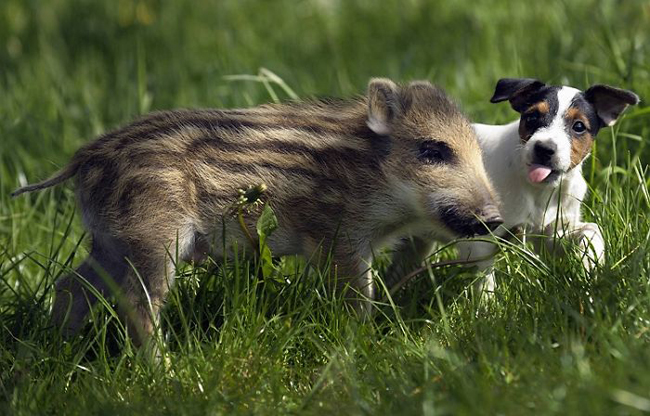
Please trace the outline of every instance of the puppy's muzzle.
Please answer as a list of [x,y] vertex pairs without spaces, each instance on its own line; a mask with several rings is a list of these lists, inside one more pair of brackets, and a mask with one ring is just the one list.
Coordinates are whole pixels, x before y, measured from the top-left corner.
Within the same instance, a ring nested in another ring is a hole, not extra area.
[[533,159],[534,163],[543,165],[548,166],[552,166],[552,159],[555,154],[557,150],[557,145],[553,142],[546,142],[544,143],[538,142],[534,144],[533,155]]

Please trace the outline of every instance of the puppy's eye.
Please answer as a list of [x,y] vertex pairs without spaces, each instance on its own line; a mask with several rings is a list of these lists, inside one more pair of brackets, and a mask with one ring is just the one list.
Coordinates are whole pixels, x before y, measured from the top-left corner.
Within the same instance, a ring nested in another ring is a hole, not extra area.
[[586,131],[586,127],[584,123],[580,121],[576,121],[573,125],[572,127],[573,131],[577,133],[578,134],[584,133]]
[[445,143],[433,140],[427,140],[422,142],[419,149],[418,159],[425,163],[430,164],[449,162],[453,156],[452,151]]
[[538,121],[540,117],[540,113],[536,111],[534,111],[524,115],[524,120],[528,123],[534,123]]

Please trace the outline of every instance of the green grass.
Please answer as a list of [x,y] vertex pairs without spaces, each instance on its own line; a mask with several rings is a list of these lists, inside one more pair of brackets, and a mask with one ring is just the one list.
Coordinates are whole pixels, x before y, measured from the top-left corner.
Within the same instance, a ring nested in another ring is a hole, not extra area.
[[[44,178],[65,164],[75,150],[98,134],[150,110],[180,107],[225,107],[248,106],[292,96],[346,96],[362,92],[370,76],[388,76],[398,80],[427,79],[443,85],[473,119],[484,122],[507,122],[515,116],[506,104],[492,105],[487,102],[498,77],[529,76],[584,88],[593,83],[607,83],[635,90],[643,99],[650,97],[650,5],[645,1],[395,1],[181,1],[3,0],[0,4],[0,414],[230,414],[234,413],[379,414],[629,414],[650,412],[650,190],[648,173],[650,112],[644,104],[630,110],[615,128],[602,131],[584,171],[592,189],[585,206],[586,217],[601,224],[607,243],[607,264],[589,276],[572,256],[547,263],[528,262],[520,250],[510,250],[497,261],[498,289],[493,303],[482,304],[463,293],[476,276],[454,268],[425,273],[402,293],[403,308],[382,307],[375,321],[359,322],[335,300],[325,297],[320,272],[305,274],[298,261],[284,260],[287,282],[258,281],[252,264],[237,259],[224,268],[210,263],[198,269],[183,265],[163,317],[164,359],[156,364],[126,343],[108,307],[93,316],[94,327],[66,343],[47,323],[54,279],[88,254],[70,185],[12,200],[8,194],[20,184]],[[228,79],[227,75],[257,74],[264,67],[281,77],[290,90],[271,84],[272,95],[263,83]]]

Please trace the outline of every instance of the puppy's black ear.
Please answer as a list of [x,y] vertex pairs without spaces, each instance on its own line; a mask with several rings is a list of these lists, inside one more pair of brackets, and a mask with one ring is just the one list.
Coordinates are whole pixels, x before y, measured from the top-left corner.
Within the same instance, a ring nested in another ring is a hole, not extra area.
[[523,111],[530,95],[538,91],[546,85],[539,80],[526,78],[505,78],[499,80],[497,83],[494,94],[490,100],[493,103],[497,103],[502,101],[509,100],[513,109],[519,112]]
[[591,103],[594,107],[598,116],[604,125],[611,126],[615,124],[618,118],[628,105],[636,105],[639,101],[639,97],[631,91],[600,84],[596,84],[585,91],[585,97],[587,101]]

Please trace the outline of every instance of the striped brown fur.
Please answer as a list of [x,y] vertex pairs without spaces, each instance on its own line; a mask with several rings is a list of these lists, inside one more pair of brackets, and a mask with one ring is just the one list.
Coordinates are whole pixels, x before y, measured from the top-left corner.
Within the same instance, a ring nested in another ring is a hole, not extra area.
[[[63,172],[48,181],[19,190],[16,194],[53,185],[74,175],[84,222],[94,239],[90,258],[77,270],[102,293],[108,291],[100,275],[105,272],[120,287],[128,302],[123,302],[125,318],[140,341],[153,330],[154,321],[144,300],[150,298],[155,318],[174,275],[169,252],[179,251],[182,260],[200,259],[209,254],[217,259],[237,248],[251,253],[252,249],[235,221],[224,213],[237,196],[237,189],[263,183],[269,188],[263,198],[274,207],[280,226],[268,242],[275,255],[299,254],[309,256],[321,248],[327,253],[331,247],[336,276],[370,298],[374,295],[372,280],[367,271],[373,250],[393,243],[413,229],[431,228],[442,238],[474,233],[477,218],[483,218],[486,206],[494,206],[493,194],[482,165],[479,147],[469,122],[440,89],[424,81],[399,86],[386,79],[374,79],[369,86],[369,96],[352,99],[265,105],[253,109],[223,110],[176,110],[152,113],[128,125],[105,134],[78,151]],[[72,275],[58,282],[54,313],[55,321],[74,333],[88,310],[87,294]],[[422,154],[425,141],[442,151]],[[253,214],[246,219],[251,235],[255,233]],[[146,294],[131,266],[136,269],[146,286]],[[435,158],[447,154],[447,160]]]

